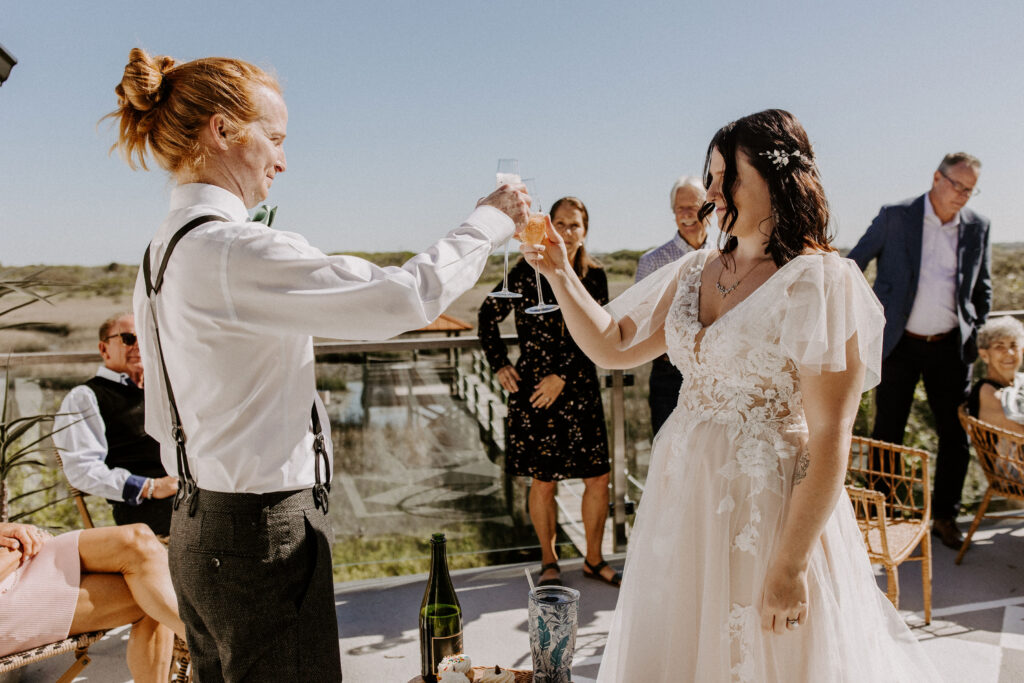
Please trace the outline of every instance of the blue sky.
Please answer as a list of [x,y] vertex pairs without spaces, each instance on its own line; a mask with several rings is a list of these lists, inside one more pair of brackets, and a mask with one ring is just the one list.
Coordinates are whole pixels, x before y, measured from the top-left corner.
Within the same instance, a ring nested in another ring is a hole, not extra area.
[[276,226],[305,234],[312,243],[328,251],[422,249],[459,222],[491,186],[498,157],[518,157],[524,176],[534,176],[542,202],[573,193],[587,202],[591,216],[590,249],[647,248],[669,239],[673,230],[667,191],[678,174],[699,171],[709,138],[725,122],[766,107],[786,107],[802,120],[812,139],[836,219],[838,245],[852,247],[882,204],[922,193],[944,152],[966,150],[982,158],[981,194],[970,206],[992,218],[995,241],[1024,241],[1017,200],[1024,182],[1024,4],[1021,0],[833,3],[815,2],[486,2],[481,0],[328,2],[39,2],[1,1],[0,40],[20,61],[0,91],[0,265],[136,262],[165,213],[170,182],[163,171],[133,172],[116,156],[107,155],[114,131],[97,120],[115,106],[114,90],[132,46],[184,60],[211,55],[236,56],[276,70],[289,107],[288,171],[276,180],[269,202],[280,206]]

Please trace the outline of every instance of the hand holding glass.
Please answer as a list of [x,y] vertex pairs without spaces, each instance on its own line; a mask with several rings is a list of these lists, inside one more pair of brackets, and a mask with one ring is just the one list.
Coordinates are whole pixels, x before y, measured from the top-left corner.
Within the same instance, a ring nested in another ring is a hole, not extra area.
[[[546,232],[547,216],[540,212],[540,202],[535,198],[534,203],[538,213],[531,213],[527,224],[518,236],[522,243],[536,246],[546,243]],[[541,314],[559,310],[559,305],[544,303],[540,271],[534,266],[538,291],[538,304],[524,310],[528,313]],[[536,197],[531,186],[531,196]]]
[[[517,159],[499,159],[496,175],[496,186],[500,187],[507,184],[517,184],[521,182]],[[504,258],[503,283],[501,290],[491,292],[488,296],[496,298],[522,298],[521,293],[510,291],[507,286],[508,278],[509,240],[505,241]]]

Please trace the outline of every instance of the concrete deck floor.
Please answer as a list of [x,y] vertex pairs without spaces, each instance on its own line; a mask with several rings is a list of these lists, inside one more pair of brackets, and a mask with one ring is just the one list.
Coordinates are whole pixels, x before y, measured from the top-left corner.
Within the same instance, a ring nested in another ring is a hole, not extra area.
[[[933,617],[931,625],[923,626],[920,575],[915,562],[901,569],[901,612],[949,682],[1004,683],[1024,681],[1024,519],[983,523],[961,567],[953,564],[954,552],[936,543],[933,552]],[[425,575],[337,584],[336,596],[342,664],[346,683],[406,683],[418,673],[417,613],[425,583]],[[465,649],[475,663],[530,668],[525,618],[527,588],[522,564],[499,567],[459,571],[453,574],[465,616]],[[573,680],[584,683],[595,679],[616,599],[617,590],[580,576],[581,560],[563,562],[563,580],[582,593]],[[93,662],[76,681],[119,683],[131,680],[123,657],[127,629],[118,629],[90,649]],[[70,662],[70,654],[23,668],[23,683],[48,683],[57,679]],[[878,582],[884,589],[884,574]]]

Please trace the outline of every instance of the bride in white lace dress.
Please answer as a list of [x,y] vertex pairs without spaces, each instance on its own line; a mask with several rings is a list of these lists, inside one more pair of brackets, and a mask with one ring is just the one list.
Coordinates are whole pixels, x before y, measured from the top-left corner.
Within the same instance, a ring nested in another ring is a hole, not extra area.
[[725,125],[712,140],[705,165],[709,205],[714,204],[724,243],[723,249],[695,251],[643,281],[602,310],[586,293],[568,265],[557,234],[549,227],[547,248],[523,249],[552,284],[568,327],[582,349],[602,368],[633,367],[667,352],[685,377],[678,406],[655,440],[646,487],[630,543],[619,599],[599,675],[601,683],[710,682],[941,681],[907,627],[876,585],[843,484],[852,427],[861,393],[877,383],[881,359],[882,310],[856,265],[839,257],[829,245],[829,214],[809,140],[799,122],[785,111],[767,110]]

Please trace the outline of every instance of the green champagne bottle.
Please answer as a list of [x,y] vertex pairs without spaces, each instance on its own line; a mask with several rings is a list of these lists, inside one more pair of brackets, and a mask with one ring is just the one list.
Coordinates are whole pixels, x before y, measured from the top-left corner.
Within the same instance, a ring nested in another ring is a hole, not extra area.
[[444,657],[463,653],[463,628],[461,608],[450,578],[446,554],[446,539],[444,533],[434,533],[431,539],[431,568],[419,615],[419,628],[422,678],[428,683],[437,683],[437,666]]

